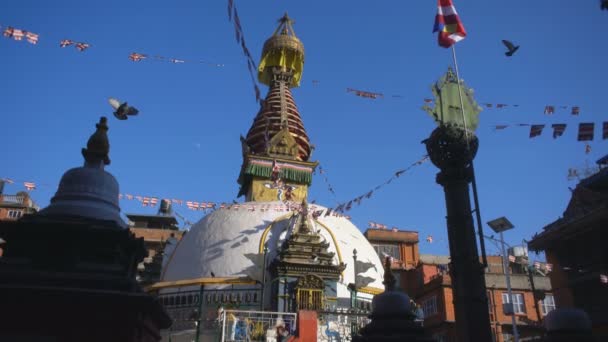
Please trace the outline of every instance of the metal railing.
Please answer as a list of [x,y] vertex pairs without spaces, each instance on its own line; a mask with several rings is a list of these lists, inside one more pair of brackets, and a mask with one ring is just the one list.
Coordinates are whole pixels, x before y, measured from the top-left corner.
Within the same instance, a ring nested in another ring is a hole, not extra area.
[[221,342],[254,341],[263,341],[280,340],[287,340],[287,337],[295,335],[297,321],[297,314],[293,313],[257,311],[235,310],[221,310]]
[[318,312],[318,325],[317,340],[320,341],[335,342],[352,341],[353,336],[357,335],[360,329],[372,321],[368,317],[370,312],[364,310],[350,309],[339,309],[335,311],[322,311]]

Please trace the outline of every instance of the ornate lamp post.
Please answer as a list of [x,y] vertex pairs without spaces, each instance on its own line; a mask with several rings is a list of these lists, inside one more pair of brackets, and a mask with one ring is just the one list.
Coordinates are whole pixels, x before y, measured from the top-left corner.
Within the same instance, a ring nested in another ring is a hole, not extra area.
[[[432,88],[435,98],[435,108],[423,107],[439,125],[424,142],[430,159],[440,170],[436,178],[437,183],[443,186],[445,194],[447,214],[447,226],[451,261],[450,272],[453,287],[457,337],[459,341],[492,341],[483,265],[479,260],[473,221],[469,189],[469,184],[474,178],[472,163],[478,148],[478,140],[474,133],[478,120],[478,114],[481,110],[472,97],[472,90],[461,87],[451,68]],[[461,92],[465,93],[464,100]]]

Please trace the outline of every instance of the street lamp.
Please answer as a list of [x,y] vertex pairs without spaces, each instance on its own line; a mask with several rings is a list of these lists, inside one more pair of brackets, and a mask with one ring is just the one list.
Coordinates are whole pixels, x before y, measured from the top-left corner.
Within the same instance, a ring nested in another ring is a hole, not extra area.
[[264,309],[264,302],[265,292],[266,272],[266,267],[267,259],[266,257],[269,250],[267,246],[264,246],[263,253],[263,258],[264,258],[263,262],[262,277],[262,285],[261,302],[260,307],[262,312]]
[[519,342],[519,336],[514,313],[513,304],[513,298],[510,280],[510,273],[508,267],[508,259],[506,253],[503,232],[510,229],[514,228],[513,224],[505,217],[500,217],[500,218],[487,222],[487,223],[493,231],[500,234],[500,239],[502,254],[503,269],[505,273],[507,289],[509,300],[507,307],[510,309],[505,314],[511,315],[514,342]]

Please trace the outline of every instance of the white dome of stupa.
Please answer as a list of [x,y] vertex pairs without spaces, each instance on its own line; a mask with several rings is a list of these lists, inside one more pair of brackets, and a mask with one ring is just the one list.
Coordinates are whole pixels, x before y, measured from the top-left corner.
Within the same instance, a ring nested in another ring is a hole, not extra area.
[[[189,279],[212,277],[249,277],[255,280],[261,280],[262,259],[264,246],[268,247],[267,258],[267,266],[277,257],[281,244],[288,236],[291,219],[298,211],[288,211],[289,206],[297,207],[295,202],[249,202],[231,205],[230,207],[216,210],[202,219],[192,227],[179,243],[163,268],[162,281],[175,281]],[[337,294],[340,303],[351,296],[347,287],[348,283],[354,283],[354,269],[353,250],[356,249],[358,265],[368,264],[367,270],[358,269],[358,286],[379,291],[384,289],[382,282],[384,272],[382,262],[371,245],[357,227],[344,216],[325,215],[327,208],[317,205],[310,205],[310,212],[322,212],[320,216],[313,220],[313,230],[318,231],[325,241],[329,243],[329,251],[334,253],[333,264],[338,265],[343,262],[346,266],[338,283]],[[266,276],[267,281],[271,281],[271,275],[268,269]]]

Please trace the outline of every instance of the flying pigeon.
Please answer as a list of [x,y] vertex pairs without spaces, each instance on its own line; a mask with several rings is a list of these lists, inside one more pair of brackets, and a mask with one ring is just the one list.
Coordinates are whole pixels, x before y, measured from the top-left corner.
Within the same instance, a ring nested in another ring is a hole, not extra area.
[[507,40],[502,40],[502,43],[507,47],[508,51],[504,53],[506,54],[505,55],[510,57],[511,56],[519,49],[519,46],[516,46],[511,42]]
[[128,115],[137,115],[139,112],[136,108],[128,106],[127,102],[125,102],[121,104],[120,101],[114,98],[109,98],[109,100],[108,100],[110,104],[114,109],[114,113],[113,113],[116,118],[120,120],[126,120]]

